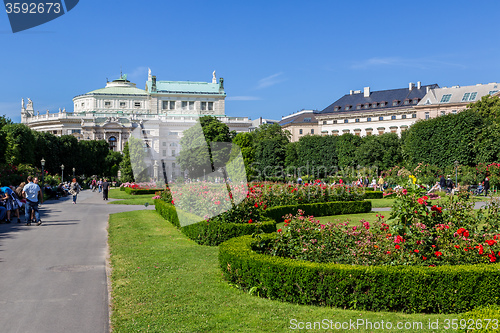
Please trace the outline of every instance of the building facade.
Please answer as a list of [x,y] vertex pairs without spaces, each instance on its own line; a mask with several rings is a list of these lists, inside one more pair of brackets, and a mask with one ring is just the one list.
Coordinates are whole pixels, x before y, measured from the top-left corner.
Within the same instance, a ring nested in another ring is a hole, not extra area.
[[281,121],[279,123],[283,129],[288,130],[291,134],[290,142],[297,142],[302,136],[309,135],[315,135],[320,134],[319,130],[318,121],[317,117],[318,115],[317,111],[313,110],[302,110],[295,113],[291,114],[287,116],[283,116]]
[[200,116],[208,115],[215,116],[227,125],[231,131],[248,132],[253,123],[246,117],[229,117],[225,115],[225,94],[222,77],[217,81],[214,70],[211,82],[157,81],[149,69],[145,90],[139,89],[122,74],[119,79],[107,83],[106,87],[73,97],[74,112],[68,112],[64,109],[56,113],[35,111],[32,101],[28,98],[27,105],[22,99],[21,121],[32,129],[41,132],[48,132],[58,136],[71,134],[80,140],[106,140],[111,150],[122,151],[126,142],[133,132],[140,133],[139,137],[143,140],[145,148],[150,148],[154,159],[166,161],[168,175],[180,175],[180,169],[175,165],[176,156],[180,150],[180,141],[183,131],[194,125]]
[[363,93],[361,90],[353,91],[339,99],[323,110],[315,115],[322,135],[341,135],[346,133],[350,133],[359,136],[379,135],[385,133],[396,133],[399,135],[416,121],[418,118],[417,112],[415,108],[429,91],[439,86],[436,84],[422,86],[420,82],[416,84],[410,82],[408,88],[404,88],[378,91],[371,91],[369,87],[365,87]]

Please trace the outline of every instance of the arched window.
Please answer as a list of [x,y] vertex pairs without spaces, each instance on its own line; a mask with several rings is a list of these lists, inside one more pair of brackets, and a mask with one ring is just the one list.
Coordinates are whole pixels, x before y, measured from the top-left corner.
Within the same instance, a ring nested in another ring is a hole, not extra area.
[[109,137],[108,141],[109,145],[109,149],[115,151],[117,146],[117,141],[116,137],[112,136],[110,137]]

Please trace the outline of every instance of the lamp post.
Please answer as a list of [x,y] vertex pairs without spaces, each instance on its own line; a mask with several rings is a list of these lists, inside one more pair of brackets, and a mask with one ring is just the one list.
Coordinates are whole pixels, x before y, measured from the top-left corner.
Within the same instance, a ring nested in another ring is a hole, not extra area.
[[41,180],[42,184],[41,189],[42,193],[42,197],[43,199],[44,181],[44,170],[45,162],[46,162],[42,156],[41,162],[42,170],[42,175]]
[[203,168],[204,176],[203,180],[205,181],[205,174],[206,170],[204,169]]
[[457,188],[458,184],[457,180],[458,178],[458,167],[459,163],[460,162],[456,161],[454,163],[456,171],[456,180],[455,185]]
[[64,183],[64,179],[63,181],[64,177],[63,178],[64,174],[64,165],[63,164],[59,167],[61,167],[62,173],[61,179],[61,183]]
[[73,178],[75,178],[75,168],[74,167],[72,168],[73,174]]

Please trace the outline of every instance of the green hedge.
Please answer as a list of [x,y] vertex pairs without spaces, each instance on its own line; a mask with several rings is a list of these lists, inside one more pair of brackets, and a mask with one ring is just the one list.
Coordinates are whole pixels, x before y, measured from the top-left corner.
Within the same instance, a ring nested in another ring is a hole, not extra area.
[[271,207],[267,209],[265,213],[267,217],[276,221],[280,221],[287,214],[296,214],[298,209],[305,211],[304,215],[312,215],[316,217],[325,216],[347,214],[363,213],[370,212],[372,205],[370,201],[343,201],[341,202],[332,202],[308,204],[299,204],[295,205]]
[[[459,328],[458,332],[470,332],[475,328],[474,332],[489,333],[496,332],[500,332],[500,306],[496,305],[489,305],[476,308],[472,311],[461,314],[458,319],[458,323]],[[485,319],[491,319],[491,321],[485,321]]]
[[162,189],[133,189],[129,187],[125,187],[125,192],[131,195],[148,194],[154,194],[159,191],[162,191]]
[[[240,286],[247,291],[253,288],[263,297],[300,304],[320,305],[361,310],[392,311],[401,311],[411,313],[458,313],[470,310],[480,305],[500,304],[500,296],[497,292],[500,287],[500,264],[461,266],[420,267],[414,266],[365,266],[343,265],[331,263],[315,263],[259,254],[251,249],[258,241],[250,236],[242,236],[223,243],[219,246],[219,263],[225,279]],[[272,238],[274,235],[265,235],[264,240]]]
[[[158,199],[154,200],[156,209],[160,215],[177,227],[189,238],[202,245],[216,246],[225,241],[232,238],[244,235],[249,235],[255,233],[259,233],[261,229],[265,233],[276,232],[276,222],[271,220],[260,223],[247,224],[239,223],[223,223],[211,221],[199,221],[199,217],[195,215],[181,211],[176,210],[175,206]],[[194,223],[181,227],[178,214],[182,214],[182,218],[191,220]]]
[[384,198],[383,196],[383,192],[381,191],[365,191],[363,198],[366,200],[367,199],[380,199]]

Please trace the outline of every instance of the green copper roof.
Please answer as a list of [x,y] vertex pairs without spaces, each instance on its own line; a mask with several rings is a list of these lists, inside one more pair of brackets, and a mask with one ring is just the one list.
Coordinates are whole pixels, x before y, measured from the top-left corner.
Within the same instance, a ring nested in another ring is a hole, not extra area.
[[[156,92],[161,93],[177,93],[200,94],[214,94],[225,95],[224,90],[220,91],[218,83],[199,82],[181,81],[156,81]],[[149,93],[153,92],[151,91],[152,85],[152,81],[147,81],[147,87]]]
[[110,94],[117,95],[148,95],[146,91],[135,87],[126,87],[117,86],[113,87],[107,87],[99,89],[87,93],[84,95],[112,95]]

